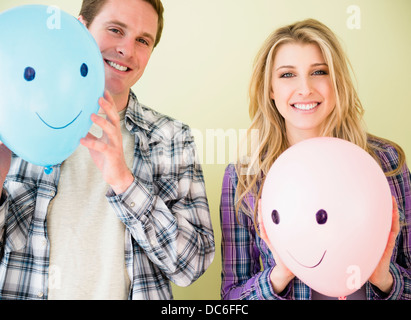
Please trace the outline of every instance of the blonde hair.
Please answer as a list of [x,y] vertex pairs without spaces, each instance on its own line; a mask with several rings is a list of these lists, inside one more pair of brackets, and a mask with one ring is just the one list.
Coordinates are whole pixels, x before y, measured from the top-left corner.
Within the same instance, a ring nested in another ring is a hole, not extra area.
[[[277,29],[266,40],[257,55],[254,64],[249,90],[249,114],[252,122],[247,132],[247,137],[257,130],[260,142],[247,145],[248,163],[244,164],[240,160],[236,167],[238,176],[237,195],[237,212],[240,207],[246,212],[256,211],[257,203],[250,203],[247,194],[252,193],[256,202],[259,199],[264,179],[270,168],[279,155],[289,147],[287,138],[284,118],[280,114],[270,96],[274,59],[280,46],[289,43],[315,44],[319,47],[328,66],[336,98],[336,106],[325,121],[321,135],[345,139],[361,147],[379,161],[373,151],[374,147],[369,143],[368,139],[371,135],[367,134],[363,122],[364,110],[352,82],[350,71],[352,68],[335,34],[325,25],[315,19],[308,19]],[[405,160],[404,153],[400,147],[390,142],[397,150],[400,160],[400,164],[397,169],[386,174],[395,174],[400,170]]]

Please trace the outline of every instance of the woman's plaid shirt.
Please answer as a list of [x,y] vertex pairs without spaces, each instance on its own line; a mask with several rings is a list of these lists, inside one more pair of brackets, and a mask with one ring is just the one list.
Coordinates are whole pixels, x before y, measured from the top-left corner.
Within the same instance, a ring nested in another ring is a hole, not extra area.
[[[241,210],[236,215],[236,192],[238,177],[234,165],[230,164],[224,174],[220,209],[222,236],[222,280],[221,295],[223,299],[266,300],[307,300],[312,298],[312,290],[298,278],[294,278],[281,294],[276,294],[271,286],[270,274],[275,265],[275,261],[268,247],[255,230],[253,220],[248,214]],[[394,280],[393,288],[387,296],[383,294],[369,282],[365,283],[366,298],[370,300],[384,299],[411,300],[411,195],[410,184],[411,176],[408,168],[405,164],[400,173],[387,178],[391,191],[397,202],[399,210],[401,229],[397,238],[390,266],[390,271]],[[369,141],[377,148],[377,155],[385,172],[398,168],[398,154],[392,146],[374,138]],[[250,203],[254,203],[254,197],[250,195]]]

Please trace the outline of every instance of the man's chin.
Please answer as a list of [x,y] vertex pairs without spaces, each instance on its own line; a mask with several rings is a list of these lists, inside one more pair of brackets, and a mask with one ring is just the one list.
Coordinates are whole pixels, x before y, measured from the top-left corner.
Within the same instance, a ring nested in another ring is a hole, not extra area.
[[118,96],[126,94],[128,95],[129,94],[130,88],[129,86],[126,86],[118,81],[107,81],[106,79],[106,85],[105,89],[109,91],[112,96]]

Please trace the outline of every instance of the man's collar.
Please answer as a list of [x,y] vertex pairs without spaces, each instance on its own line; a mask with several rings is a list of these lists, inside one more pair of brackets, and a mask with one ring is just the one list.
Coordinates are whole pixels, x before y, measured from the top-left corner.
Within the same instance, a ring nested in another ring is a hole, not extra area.
[[[149,126],[147,122],[144,118],[144,111],[137,98],[133,91],[130,89],[129,99],[125,116],[125,118],[130,120],[133,124],[139,127],[144,130],[148,131],[150,130]],[[127,125],[127,120],[126,123]]]

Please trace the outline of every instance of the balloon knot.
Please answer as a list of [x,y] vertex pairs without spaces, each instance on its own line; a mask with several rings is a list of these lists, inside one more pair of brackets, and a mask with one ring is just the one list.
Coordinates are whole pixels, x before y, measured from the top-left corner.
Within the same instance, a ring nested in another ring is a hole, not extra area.
[[53,169],[52,167],[45,167],[44,171],[46,175],[48,175],[52,173]]
[[346,296],[342,296],[337,299],[339,300],[347,300],[347,297]]

